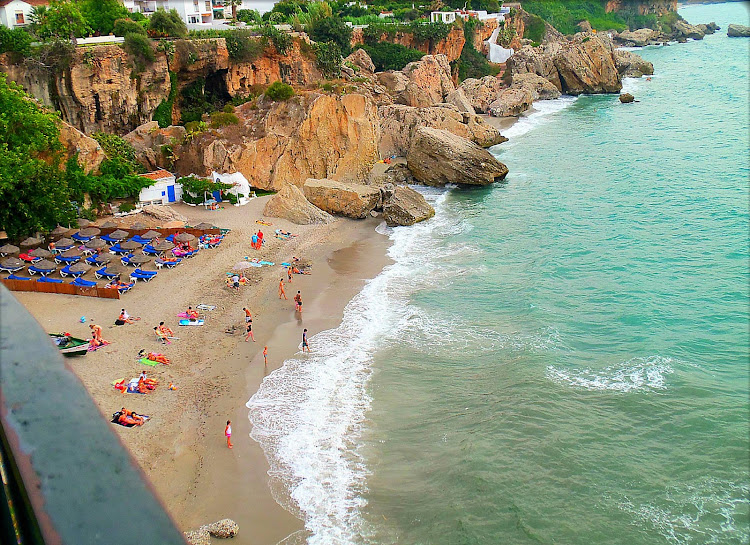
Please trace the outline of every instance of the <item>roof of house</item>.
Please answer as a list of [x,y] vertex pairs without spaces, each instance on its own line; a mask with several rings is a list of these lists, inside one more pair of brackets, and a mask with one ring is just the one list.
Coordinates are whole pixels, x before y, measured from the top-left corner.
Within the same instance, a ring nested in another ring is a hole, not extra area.
[[141,176],[156,181],[175,176],[173,174],[167,171],[162,169],[157,170],[149,173],[141,174]]
[[[35,6],[48,5],[50,0],[20,0],[28,5]],[[9,4],[14,0],[0,0],[0,7],[5,6]]]

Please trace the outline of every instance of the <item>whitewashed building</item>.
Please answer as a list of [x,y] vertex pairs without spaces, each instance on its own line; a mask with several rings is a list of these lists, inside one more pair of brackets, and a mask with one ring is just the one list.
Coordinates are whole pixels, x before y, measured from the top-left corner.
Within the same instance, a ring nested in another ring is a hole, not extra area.
[[48,0],[0,0],[0,24],[12,29],[29,25],[31,22],[30,16],[34,7],[48,5]]
[[154,204],[166,204],[181,201],[183,192],[181,184],[177,184],[175,176],[171,173],[162,169],[140,175],[155,182],[150,186],[146,187],[141,190],[139,194],[139,205],[144,206]]

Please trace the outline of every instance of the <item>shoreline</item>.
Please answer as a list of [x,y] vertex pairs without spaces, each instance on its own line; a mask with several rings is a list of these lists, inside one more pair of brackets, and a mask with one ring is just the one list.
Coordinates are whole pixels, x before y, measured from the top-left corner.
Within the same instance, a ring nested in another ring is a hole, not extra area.
[[[245,405],[265,377],[298,351],[303,326],[309,329],[309,336],[340,325],[346,304],[388,264],[389,238],[374,231],[381,218],[356,220],[341,218],[329,225],[296,226],[284,220],[272,219],[273,226],[256,225],[268,197],[261,197],[242,207],[232,207],[216,212],[180,205],[173,207],[192,221],[207,221],[233,229],[215,250],[205,250],[173,271],[164,271],[152,282],[139,285],[119,301],[41,293],[13,292],[16,297],[48,332],[68,331],[80,337],[87,328],[77,320],[82,316],[104,328],[103,336],[113,343],[86,356],[67,360],[106,419],[122,406],[153,417],[145,426],[131,429],[114,426],[120,438],[180,530],[188,531],[223,518],[231,518],[241,526],[234,544],[274,544],[303,529],[305,523],[275,502],[267,473],[269,466],[261,446],[249,436],[251,427]],[[277,286],[283,270],[280,266],[247,269],[252,285],[241,288],[239,295],[224,287],[223,274],[246,254],[278,263],[297,256],[312,262],[312,275],[294,275],[292,284],[284,283],[288,299],[279,303]],[[110,385],[113,380],[135,376],[144,368],[135,358],[139,349],[167,354],[172,364],[144,369],[161,383],[155,392],[145,395],[121,394]],[[217,305],[217,310],[205,313],[206,325],[199,328],[176,328],[176,313],[201,303]],[[163,319],[181,339],[164,346],[154,338],[151,329]],[[252,311],[256,343],[244,341],[244,305]],[[260,227],[266,234],[266,245],[259,253],[249,248],[249,235]],[[143,319],[132,325],[113,326],[114,320],[122,307]],[[292,298],[298,289],[303,293],[304,311],[300,320],[295,314]],[[234,449],[227,449],[223,431],[227,419],[232,420]],[[278,228],[300,235],[286,242],[275,238],[272,232]],[[268,345],[268,366],[264,368],[262,350]],[[171,381],[179,388],[175,392],[166,388]]]

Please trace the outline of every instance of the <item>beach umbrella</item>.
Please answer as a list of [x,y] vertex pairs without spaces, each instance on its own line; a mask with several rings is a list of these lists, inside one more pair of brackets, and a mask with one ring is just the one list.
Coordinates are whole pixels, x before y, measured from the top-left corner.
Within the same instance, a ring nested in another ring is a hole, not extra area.
[[20,243],[20,247],[23,248],[29,248],[34,246],[38,246],[42,241],[38,238],[32,237],[28,237],[28,238],[24,240]]
[[105,247],[107,246],[106,242],[100,239],[96,238],[84,243],[86,248],[94,250]]
[[139,236],[143,239],[147,239],[149,240],[160,237],[162,235],[158,232],[153,230],[150,230],[145,233]]
[[193,235],[189,233],[183,232],[184,233],[180,233],[174,237],[174,240],[180,242],[189,242],[194,241],[196,237]]
[[121,229],[119,229],[109,234],[109,238],[110,238],[114,240],[123,240],[129,237],[129,233],[128,232]]
[[62,253],[62,257],[70,258],[71,257],[80,257],[81,255],[81,251],[77,248],[72,248]]
[[250,268],[253,266],[249,262],[245,261],[236,264],[233,268],[235,270],[242,270]]
[[77,243],[76,242],[69,238],[62,238],[55,242],[57,247],[64,247],[73,246]]
[[50,233],[53,235],[63,235],[67,233],[67,232],[71,230],[69,227],[64,227],[60,225],[59,225]]
[[19,253],[20,251],[19,247],[15,246],[11,244],[6,244],[2,246],[0,246],[0,254],[6,255],[10,254]]
[[46,259],[43,259],[34,263],[33,262],[33,266],[41,270],[48,270],[50,271],[56,269],[57,265],[54,263]]
[[137,230],[147,229],[147,225],[145,223],[141,222],[136,222],[131,225],[130,229]]
[[90,270],[90,267],[84,263],[80,262],[69,266],[69,270],[72,272],[82,272],[84,273]]
[[97,263],[102,264],[106,264],[113,260],[114,256],[112,254],[104,253],[106,254],[101,254],[97,255],[94,259]]
[[36,248],[30,252],[30,255],[35,256],[33,257],[48,258],[53,257],[53,254],[49,251],[45,249],[41,248]]
[[204,222],[202,222],[193,227],[196,229],[204,230],[211,229],[216,229],[217,227],[211,224]]
[[106,274],[122,274],[126,272],[123,266],[119,264],[115,263],[111,263],[113,264],[108,264],[105,270]]
[[107,229],[114,228],[118,227],[117,224],[111,221],[107,221],[102,224],[102,225],[98,226],[103,229]]
[[138,249],[142,247],[142,244],[139,243],[131,240],[127,240],[127,241],[120,243],[120,247],[125,250],[134,250]]
[[152,258],[148,256],[143,254],[137,254],[139,255],[135,255],[129,259],[130,263],[141,264],[148,263],[151,259]]
[[76,222],[79,228],[85,228],[91,225],[90,221],[84,218],[77,218]]
[[1,260],[0,259],[0,263],[4,268],[12,269],[25,266],[25,263],[19,259],[15,257],[7,257]]
[[99,235],[101,231],[98,228],[94,227],[89,227],[82,229],[79,231],[79,235],[83,237],[91,237]]
[[160,251],[166,251],[170,250],[174,248],[174,244],[166,240],[162,240],[155,245],[153,246],[155,250]]

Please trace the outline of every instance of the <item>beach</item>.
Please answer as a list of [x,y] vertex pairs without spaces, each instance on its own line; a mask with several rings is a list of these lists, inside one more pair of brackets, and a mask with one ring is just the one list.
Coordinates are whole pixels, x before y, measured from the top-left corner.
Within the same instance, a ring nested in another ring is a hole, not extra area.
[[[233,543],[274,544],[303,528],[303,522],[277,504],[268,485],[268,464],[260,446],[251,437],[246,403],[266,376],[299,351],[303,327],[309,329],[309,337],[340,324],[343,309],[369,278],[376,276],[387,263],[388,238],[375,232],[379,219],[356,220],[340,219],[329,225],[297,226],[283,220],[270,219],[272,226],[256,224],[269,197],[259,197],[244,206],[212,211],[180,204],[173,207],[195,224],[203,220],[231,230],[218,248],[205,250],[173,270],[163,270],[154,281],[141,284],[118,300],[36,293],[13,293],[48,332],[68,331],[75,336],[88,337],[90,323],[100,324],[109,345],[85,356],[67,359],[106,419],[123,406],[152,418],[145,426],[134,428],[114,427],[125,448],[131,453],[180,530],[186,531],[223,518],[232,518],[241,528]],[[246,256],[262,258],[277,265],[244,270],[251,282],[237,293],[224,285],[225,273]],[[122,394],[111,385],[114,381],[136,377],[144,369],[160,382],[156,391],[146,395]],[[205,326],[177,327],[177,314],[198,304],[215,305],[217,309],[205,312]],[[294,256],[312,263],[312,275],[294,275],[291,284],[279,264]],[[137,362],[140,349],[166,354],[172,363],[148,368]],[[164,320],[179,339],[166,346],[157,340],[152,329]],[[255,342],[245,342],[244,306],[252,312]],[[142,320],[122,326],[113,325],[121,307]],[[250,236],[260,228],[265,233],[265,245],[259,252],[250,248]],[[223,431],[227,420],[232,420],[234,449],[228,449]],[[303,297],[303,314],[295,314],[293,298],[299,289]],[[276,228],[299,235],[286,241],[273,237]],[[278,282],[283,276],[288,301],[278,299]],[[263,365],[263,347],[268,345],[268,366]],[[172,392],[167,388],[170,382],[178,388]]]

